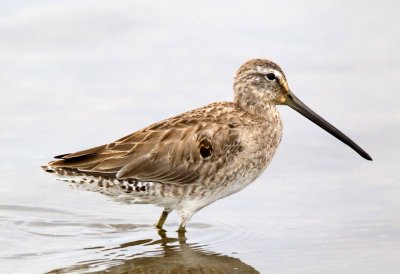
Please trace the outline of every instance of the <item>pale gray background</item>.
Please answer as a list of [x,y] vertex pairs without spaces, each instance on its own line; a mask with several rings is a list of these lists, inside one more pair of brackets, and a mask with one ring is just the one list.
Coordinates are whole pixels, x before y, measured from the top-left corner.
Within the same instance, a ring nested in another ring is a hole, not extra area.
[[[115,246],[130,241],[158,237],[151,227],[161,210],[151,206],[129,206],[117,204],[98,194],[71,190],[65,184],[42,172],[39,167],[53,156],[109,142],[159,120],[211,102],[232,99],[232,79],[237,68],[246,60],[257,57],[273,59],[283,68],[294,93],[318,113],[347,134],[370,153],[375,161],[369,162],[287,107],[280,107],[285,126],[283,140],[275,158],[265,174],[244,191],[214,204],[195,215],[189,228],[188,241],[202,245],[206,250],[238,258],[262,273],[400,273],[400,177],[399,166],[400,110],[399,106],[400,80],[400,5],[397,1],[89,1],[8,1],[0,2],[0,202],[0,269],[2,273],[37,273],[74,265],[87,259],[107,268],[114,261],[102,253],[83,249],[95,246]],[[121,257],[140,253],[148,256],[159,249],[139,245],[121,253]],[[172,214],[166,228],[172,236],[179,220]],[[142,229],[129,228],[129,224],[141,224]]]

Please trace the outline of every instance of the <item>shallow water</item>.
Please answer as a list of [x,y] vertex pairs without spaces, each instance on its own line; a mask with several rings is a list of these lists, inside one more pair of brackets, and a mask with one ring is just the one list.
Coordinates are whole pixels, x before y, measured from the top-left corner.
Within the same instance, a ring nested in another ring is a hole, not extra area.
[[[140,1],[56,1],[41,1],[34,4],[30,1],[2,1],[0,12],[0,73],[0,174],[0,273],[78,273],[107,271],[113,273],[400,273],[400,174],[399,169],[400,111],[398,107],[400,79],[400,33],[397,1],[318,2],[314,1],[233,1],[226,3],[211,1],[194,1],[190,4]],[[74,190],[39,168],[55,155],[83,149],[111,141],[159,120],[214,101],[231,100],[232,76],[240,64],[252,57],[272,58],[283,67],[293,92],[313,109],[346,133],[370,153],[374,161],[368,162],[296,113],[284,107],[280,108],[284,122],[284,137],[277,154],[265,173],[253,184],[239,193],[215,203],[197,213],[189,224],[185,239],[177,235],[178,217],[173,212],[166,222],[166,235],[161,235],[152,227],[162,210],[149,205],[124,205],[113,202],[99,194]]]

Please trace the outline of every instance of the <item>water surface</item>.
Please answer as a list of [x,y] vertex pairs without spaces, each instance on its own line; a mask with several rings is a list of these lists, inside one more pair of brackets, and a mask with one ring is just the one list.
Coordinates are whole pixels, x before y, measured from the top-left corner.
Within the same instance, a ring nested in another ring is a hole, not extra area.
[[[0,10],[0,83],[0,174],[0,273],[78,273],[107,271],[113,273],[152,273],[159,271],[218,273],[400,273],[400,174],[399,169],[400,111],[398,107],[400,78],[400,24],[397,12],[400,5],[395,1],[323,1],[231,1],[227,2],[203,1],[180,2],[110,1],[3,1]],[[196,214],[189,225],[185,241],[177,235],[178,216],[172,213],[166,224],[166,235],[162,238],[153,227],[162,209],[147,205],[121,205],[99,194],[73,190],[39,168],[55,155],[75,151],[109,142],[159,120],[214,101],[232,100],[232,76],[241,63],[253,57],[271,58],[282,66],[294,93],[318,113],[347,134],[370,153],[374,161],[368,162],[290,109],[280,107],[284,124],[284,137],[276,156],[267,170],[255,183],[239,193],[215,203]]]

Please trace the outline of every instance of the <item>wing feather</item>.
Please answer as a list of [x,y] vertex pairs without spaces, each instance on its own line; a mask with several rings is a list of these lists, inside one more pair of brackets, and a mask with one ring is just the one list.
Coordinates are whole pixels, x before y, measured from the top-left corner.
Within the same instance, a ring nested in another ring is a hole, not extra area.
[[[142,130],[126,136],[112,143],[69,154],[60,155],[58,160],[49,163],[49,166],[63,168],[74,169],[83,173],[125,179],[130,178],[145,181],[156,181],[180,184],[187,184],[192,183],[211,173],[215,173],[240,152],[241,148],[240,132],[236,127],[232,127],[232,123],[237,123],[234,115],[226,115],[226,112],[234,111],[234,107],[228,106],[223,115],[217,116],[221,109],[213,109],[216,113],[211,120],[204,119],[204,113],[193,111],[150,126]],[[212,153],[210,157],[204,159],[200,152],[200,143],[206,140],[211,145]]]

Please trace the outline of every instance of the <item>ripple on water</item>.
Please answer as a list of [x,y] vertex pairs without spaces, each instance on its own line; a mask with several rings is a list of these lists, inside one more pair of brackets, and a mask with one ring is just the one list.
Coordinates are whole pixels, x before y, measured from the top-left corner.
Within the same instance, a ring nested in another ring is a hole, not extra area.
[[9,205],[5,204],[1,205],[0,203],[0,208],[1,212],[9,211],[22,212],[44,213],[62,214],[67,215],[72,215],[74,214],[70,212],[65,210],[49,208],[30,206],[32,205],[27,206],[23,205]]
[[[214,224],[214,226],[206,225],[201,229],[200,233],[196,233],[196,238],[199,242],[212,244],[213,247],[218,249],[225,250],[231,250],[233,244],[238,251],[244,246],[248,247],[253,245],[253,243],[257,243],[260,239],[258,237],[261,233],[257,233],[261,228],[255,224],[249,223],[244,223],[228,224],[219,222]],[[192,232],[199,231],[197,230]]]
[[[57,209],[19,205],[0,205],[0,209],[4,218],[0,222],[5,222],[10,234],[5,243],[9,247],[6,253],[0,251],[0,257],[17,262],[23,260],[27,262],[34,260],[46,261],[46,267],[55,266],[49,273],[92,272],[98,272],[106,270],[112,273],[142,271],[139,273],[186,273],[194,269],[207,273],[258,273],[255,269],[236,258],[222,255],[210,250],[207,244],[187,243],[178,237],[159,236],[153,226],[148,224],[132,224],[123,219],[113,218],[102,218],[98,216],[84,215]],[[229,226],[222,224],[191,223],[189,235],[195,237],[199,243],[212,243],[213,247],[223,250],[234,242],[237,247],[242,243],[253,240],[249,227],[242,225],[236,226]],[[171,235],[177,235],[175,231],[176,226],[172,224],[166,228],[172,230]]]
[[[181,239],[177,238],[162,238],[163,244],[154,246],[153,242],[160,240],[153,240],[137,241],[130,243],[122,244],[120,249],[116,248],[110,253],[111,249],[104,249],[103,258],[85,261],[82,261],[72,266],[62,269],[61,268],[48,273],[64,273],[77,272],[84,273],[88,272],[93,273],[98,273],[104,271],[111,273],[245,273],[259,273],[257,270],[238,259],[228,256],[215,253],[211,251],[207,250],[207,246],[192,243],[188,244]],[[140,247],[153,246],[152,250],[141,252],[135,252],[128,256],[129,252],[122,246],[127,246],[131,247],[135,246]]]

